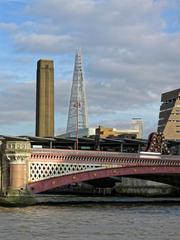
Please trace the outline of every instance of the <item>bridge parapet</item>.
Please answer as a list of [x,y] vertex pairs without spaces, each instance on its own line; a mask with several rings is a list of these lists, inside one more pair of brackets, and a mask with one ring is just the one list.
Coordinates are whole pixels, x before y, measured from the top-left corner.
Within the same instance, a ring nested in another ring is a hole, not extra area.
[[74,150],[61,150],[53,149],[39,150],[35,150],[33,149],[31,157],[31,160],[36,161],[41,161],[41,158],[43,161],[62,162],[72,162],[81,163],[85,162],[98,163],[106,163],[108,164],[119,163],[124,159],[137,159],[139,155],[138,154],[122,153],[112,152],[94,151]]
[[68,163],[66,162],[75,163],[86,163],[84,162],[90,163],[119,164],[157,164],[164,164],[162,163],[173,165],[171,164],[179,165],[180,163],[180,158],[179,156],[167,155],[162,155],[158,153],[145,152],[135,153],[127,153],[113,152],[95,151],[73,150],[68,150],[46,149],[42,149],[34,150],[33,148],[31,156],[31,161],[35,161],[52,162],[57,162]]

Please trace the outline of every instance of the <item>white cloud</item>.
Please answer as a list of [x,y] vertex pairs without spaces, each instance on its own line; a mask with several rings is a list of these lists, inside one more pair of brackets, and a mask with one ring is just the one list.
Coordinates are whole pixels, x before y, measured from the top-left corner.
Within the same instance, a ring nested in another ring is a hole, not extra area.
[[[149,119],[150,115],[145,111],[153,112],[152,104],[160,105],[160,93],[179,87],[180,67],[179,68],[180,57],[180,50],[179,46],[180,38],[180,33],[177,31],[167,31],[167,27],[170,28],[168,18],[163,16],[164,10],[168,11],[168,9],[174,10],[176,5],[179,8],[178,1],[174,1],[175,6],[166,0],[159,1],[147,0],[106,0],[102,1],[84,0],[34,0],[27,3],[24,10],[23,21],[0,24],[0,29],[7,29],[11,35],[11,47],[16,53],[30,56],[35,58],[41,54],[53,58],[58,56],[69,58],[68,54],[74,52],[77,47],[81,46],[84,51],[86,83],[89,107],[89,112],[94,118],[99,117],[99,113],[105,117],[109,118],[108,122],[113,122],[113,117],[115,118],[127,110],[133,112],[135,116],[144,108],[145,113],[144,117]],[[57,99],[56,106],[60,105],[61,113],[64,117],[67,115],[71,81],[61,81],[61,88],[60,95]],[[66,68],[70,71],[73,71],[73,66],[69,64]],[[152,117],[153,127],[156,117]],[[24,104],[18,103],[22,108]],[[22,84],[22,89],[26,86]],[[16,96],[11,95],[11,99]]]
[[0,30],[13,31],[17,30],[17,25],[14,23],[10,23],[0,22]]
[[64,51],[73,45],[73,40],[70,35],[69,37],[68,35],[60,36],[44,34],[33,34],[20,33],[14,36],[16,37],[14,38],[17,48],[22,51],[26,50],[28,52],[57,52]]
[[26,9],[26,12],[32,15],[42,15],[49,16],[55,18],[66,18],[70,17],[71,18],[73,17],[84,16],[90,13],[95,7],[95,2],[94,2],[90,0],[72,0],[74,1],[68,0],[53,0],[50,2],[47,0],[41,0],[37,1],[32,1],[32,4],[28,5]]

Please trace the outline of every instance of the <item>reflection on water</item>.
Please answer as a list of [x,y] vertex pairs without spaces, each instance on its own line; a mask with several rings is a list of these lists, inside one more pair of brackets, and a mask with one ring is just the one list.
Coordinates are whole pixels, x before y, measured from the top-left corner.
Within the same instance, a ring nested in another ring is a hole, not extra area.
[[135,204],[111,204],[103,205],[99,204],[73,205],[56,205],[52,206],[48,205],[42,205],[23,208],[0,208],[0,239],[7,240],[16,239],[21,240],[30,240],[34,239],[43,240],[56,239],[60,240],[65,239],[82,240],[86,239],[99,240],[114,240],[118,239],[125,240],[137,240],[141,239],[152,240],[180,240],[180,205],[174,205],[166,204],[162,205],[158,204],[143,204],[139,205]]

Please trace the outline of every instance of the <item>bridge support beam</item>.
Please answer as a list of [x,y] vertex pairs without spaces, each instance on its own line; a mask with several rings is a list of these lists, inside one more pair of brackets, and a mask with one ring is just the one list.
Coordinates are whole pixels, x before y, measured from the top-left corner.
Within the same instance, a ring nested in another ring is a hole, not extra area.
[[0,170],[1,174],[1,179],[0,183],[1,187],[0,192],[0,204],[7,205],[17,206],[24,205],[30,205],[35,203],[34,199],[27,189],[28,171],[28,161],[31,156],[31,146],[29,141],[6,141],[2,142],[1,147],[1,166]]

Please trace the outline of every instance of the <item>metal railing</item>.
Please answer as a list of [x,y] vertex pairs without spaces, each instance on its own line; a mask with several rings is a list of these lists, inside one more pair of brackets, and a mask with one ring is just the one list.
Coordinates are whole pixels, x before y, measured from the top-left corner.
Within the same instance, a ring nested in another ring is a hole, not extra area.
[[86,162],[91,163],[95,163],[119,165],[119,164],[126,165],[149,165],[153,166],[162,165],[166,165],[179,166],[180,164],[180,156],[168,155],[164,155],[152,153],[147,152],[139,153],[122,153],[116,152],[94,151],[72,150],[52,149],[33,149],[31,157],[31,161],[36,160],[45,160],[52,162],[55,160],[57,160],[61,162],[67,162],[76,163],[78,164]]

